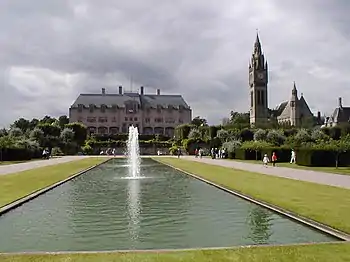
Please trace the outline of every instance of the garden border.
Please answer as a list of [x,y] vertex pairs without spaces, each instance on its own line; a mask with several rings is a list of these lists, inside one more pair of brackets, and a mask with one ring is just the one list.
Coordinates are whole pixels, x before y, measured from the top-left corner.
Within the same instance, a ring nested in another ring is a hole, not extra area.
[[310,227],[318,230],[322,232],[344,241],[350,242],[350,235],[344,232],[324,224],[290,211],[285,209],[263,201],[254,198],[244,194],[238,192],[231,189],[226,188],[206,179],[188,172],[176,167],[172,166],[171,164],[165,163],[158,159],[152,158],[154,160],[192,177],[224,191],[258,205],[264,207],[277,213],[284,216]]
[[113,158],[107,158],[107,159],[100,163],[92,166],[84,170],[78,172],[63,180],[61,180],[53,184],[43,188],[37,190],[29,194],[10,203],[4,206],[0,207],[0,217],[6,213],[36,198],[41,195],[42,195],[63,184],[99,166],[106,163],[112,159]]

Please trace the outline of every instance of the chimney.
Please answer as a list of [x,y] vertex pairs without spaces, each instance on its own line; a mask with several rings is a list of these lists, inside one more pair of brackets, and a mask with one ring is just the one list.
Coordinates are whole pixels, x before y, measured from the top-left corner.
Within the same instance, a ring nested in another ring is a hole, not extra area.
[[340,97],[339,96],[338,103],[339,108],[342,108],[342,98]]
[[140,94],[143,95],[144,95],[144,87],[142,85],[140,88]]
[[105,88],[102,88],[102,95],[105,95]]
[[122,90],[122,86],[119,86],[119,94],[121,95],[123,91]]
[[160,95],[160,89],[157,89],[157,95]]

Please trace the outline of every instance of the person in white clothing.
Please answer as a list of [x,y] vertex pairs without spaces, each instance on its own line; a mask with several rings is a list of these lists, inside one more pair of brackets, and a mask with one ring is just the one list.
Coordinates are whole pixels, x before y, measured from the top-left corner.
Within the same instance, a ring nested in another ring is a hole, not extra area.
[[263,164],[266,168],[270,160],[269,159],[266,153],[263,158]]
[[291,158],[290,162],[291,164],[296,162],[296,155],[294,150],[292,148],[291,154]]

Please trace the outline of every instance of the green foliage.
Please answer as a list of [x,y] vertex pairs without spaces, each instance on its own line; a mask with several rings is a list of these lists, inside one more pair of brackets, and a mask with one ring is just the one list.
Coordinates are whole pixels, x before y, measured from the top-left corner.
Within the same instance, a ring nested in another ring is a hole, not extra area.
[[199,116],[198,116],[194,118],[193,119],[191,122],[191,124],[197,127],[203,126],[207,126],[208,124],[207,125],[207,120],[203,118],[202,118]]
[[11,128],[9,132],[9,136],[14,137],[19,137],[23,136],[23,132],[20,128],[16,127],[12,127],[14,128]]
[[267,142],[273,145],[278,146],[283,145],[286,139],[286,138],[283,133],[283,132],[279,130],[273,130],[275,129],[268,131],[266,138],[266,142]]
[[63,156],[64,154],[61,149],[62,148],[57,147],[54,147],[51,152],[51,155],[54,156]]
[[83,145],[87,137],[87,127],[80,123],[74,122],[76,123],[70,123],[66,125],[65,126],[65,127],[70,129],[74,131],[74,140],[79,146]]
[[191,130],[191,129],[195,127],[194,125],[184,124],[182,125],[180,125],[175,128],[175,136],[176,138],[181,140],[186,139],[187,139],[189,134]]
[[219,138],[222,143],[228,141],[229,137],[229,131],[228,131],[224,129],[221,129],[217,131],[217,138]]
[[267,135],[267,130],[261,129],[257,129],[254,133],[254,141],[266,141]]
[[45,137],[59,137],[61,132],[61,131],[60,127],[51,123],[43,123],[36,126],[39,128],[43,131]]
[[273,144],[271,144],[265,141],[247,141],[242,143],[241,149],[246,150],[254,151],[258,151],[266,148],[270,148],[273,147]]
[[60,136],[60,140],[61,138],[62,142],[67,143],[74,141],[75,135],[74,131],[72,130],[74,129],[68,128],[64,128],[61,133]]

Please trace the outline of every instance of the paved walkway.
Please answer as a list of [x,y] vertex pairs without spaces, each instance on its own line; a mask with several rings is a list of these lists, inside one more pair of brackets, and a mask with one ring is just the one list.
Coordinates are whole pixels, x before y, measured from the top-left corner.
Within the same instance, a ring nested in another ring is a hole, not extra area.
[[64,157],[56,158],[52,158],[48,160],[40,160],[32,161],[21,163],[6,165],[0,165],[0,175],[4,175],[23,171],[40,167],[48,166],[58,164],[74,161],[84,158],[84,156],[62,156]]
[[283,167],[276,167],[268,166],[267,168],[262,165],[256,164],[247,163],[231,160],[218,159],[204,158],[200,159],[193,156],[183,156],[184,159],[199,162],[233,168],[248,171],[269,175],[287,178],[291,179],[298,180],[306,181],[321,184],[328,185],[350,189],[350,175],[343,175],[333,174],[322,172],[289,168]]

